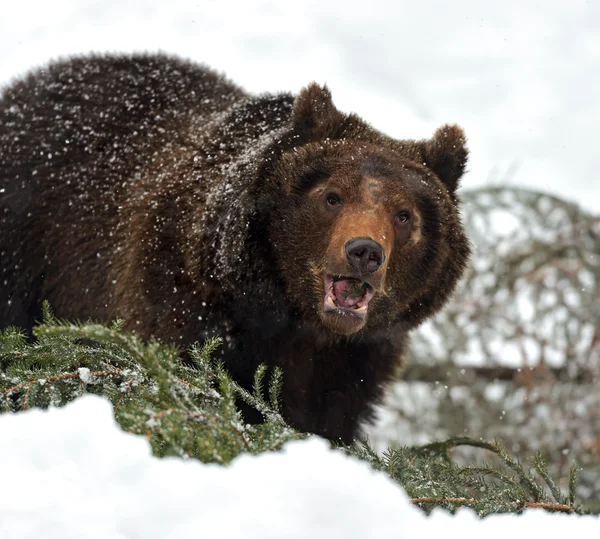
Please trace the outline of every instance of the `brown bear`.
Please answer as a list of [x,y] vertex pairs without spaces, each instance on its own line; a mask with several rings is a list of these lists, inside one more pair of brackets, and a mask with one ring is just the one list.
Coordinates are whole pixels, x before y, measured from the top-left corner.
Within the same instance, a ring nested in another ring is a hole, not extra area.
[[252,96],[207,67],[162,55],[93,56],[58,61],[5,87],[0,102],[0,326],[30,327],[39,314],[41,300],[48,300],[58,316],[73,319],[125,319],[127,328],[146,338],[154,337],[186,347],[211,335],[223,335],[222,359],[236,380],[250,387],[257,365],[280,366],[284,374],[282,401],[285,417],[298,429],[350,443],[369,419],[387,384],[396,377],[409,331],[439,310],[451,295],[467,261],[470,249],[461,224],[457,188],[468,158],[463,131],[457,126],[441,126],[429,141],[396,140],[382,134],[355,115],[337,111],[327,88],[312,83],[295,97],[289,94]]

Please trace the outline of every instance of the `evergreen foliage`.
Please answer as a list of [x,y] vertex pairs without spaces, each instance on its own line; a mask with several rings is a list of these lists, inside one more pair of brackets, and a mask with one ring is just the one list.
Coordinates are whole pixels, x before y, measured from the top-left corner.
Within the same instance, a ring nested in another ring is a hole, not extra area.
[[[118,321],[110,326],[88,323],[72,323],[56,320],[45,304],[43,322],[34,329],[35,342],[29,342],[20,330],[11,327],[0,333],[0,403],[3,412],[16,412],[33,407],[61,406],[85,393],[102,394],[113,403],[116,419],[124,430],[146,436],[156,456],[171,455],[225,464],[242,452],[256,453],[278,449],[287,441],[305,437],[288,426],[279,411],[278,397],[282,382],[281,373],[276,372],[270,380],[265,380],[266,369],[257,370],[253,392],[246,391],[231,379],[220,364],[211,358],[211,354],[220,344],[220,339],[216,338],[191,348],[184,362],[178,349],[155,341],[143,342],[134,335],[123,332]],[[384,471],[404,487],[415,503],[428,511],[437,506],[452,510],[465,505],[474,508],[482,516],[498,512],[518,512],[527,507],[535,506],[558,511],[583,512],[575,496],[577,471],[571,468],[568,494],[563,494],[548,473],[544,459],[539,455],[533,460],[533,471],[512,458],[499,442],[488,443],[465,438],[453,439],[420,447],[401,447],[379,455],[365,442],[361,447],[344,447],[339,449],[368,462],[373,468]],[[450,458],[451,449],[462,445],[476,446],[490,451],[500,459],[500,465],[457,466]],[[245,425],[237,406],[239,399],[259,410],[264,418],[263,424]]]
[[[429,511],[437,506],[453,511],[462,506],[472,507],[481,517],[494,513],[520,512],[529,506],[570,513],[584,513],[581,504],[576,501],[575,490],[579,471],[573,466],[570,471],[568,496],[562,493],[548,473],[546,461],[540,453],[534,456],[532,470],[520,463],[508,453],[499,440],[490,443],[465,437],[457,437],[419,447],[403,447],[391,449],[379,455],[366,443],[360,448],[346,448],[349,452],[369,462],[373,468],[384,472],[404,487],[414,503]],[[471,446],[487,450],[497,457],[498,463],[484,462],[476,465],[459,466],[450,459],[450,450],[460,446]]]
[[[205,462],[227,463],[241,452],[258,453],[279,448],[284,442],[304,436],[287,426],[279,413],[274,395],[281,384],[281,376],[276,373],[271,381],[271,402],[266,401],[261,392],[265,370],[258,370],[255,379],[255,394],[245,391],[232,381],[220,364],[210,360],[211,353],[221,344],[218,338],[209,340],[201,346],[194,346],[189,352],[190,364],[184,364],[177,348],[154,341],[145,343],[135,336],[121,331],[119,321],[110,326],[68,323],[55,320],[45,305],[43,323],[34,329],[36,343],[28,343],[23,333],[15,328],[8,328],[0,334],[0,395],[3,411],[18,411],[33,407],[61,406],[86,392],[103,395],[113,403],[117,420],[124,430],[147,436],[155,455],[197,458]],[[265,418],[264,424],[245,425],[236,405],[236,398],[242,398],[259,409]]]

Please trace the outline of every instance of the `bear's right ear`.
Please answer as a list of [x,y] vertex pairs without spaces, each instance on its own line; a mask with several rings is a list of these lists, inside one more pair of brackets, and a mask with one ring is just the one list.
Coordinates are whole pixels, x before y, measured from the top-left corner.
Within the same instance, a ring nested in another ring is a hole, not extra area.
[[468,150],[466,146],[466,138],[463,130],[458,125],[445,125],[436,130],[432,139],[424,143],[423,154],[426,166],[432,170],[447,187],[450,194],[453,195],[456,191],[458,187],[460,178],[464,173],[468,157]]
[[301,91],[294,101],[293,121],[294,131],[304,141],[319,140],[336,137],[342,126],[346,116],[338,111],[333,104],[331,94],[327,86],[320,86],[313,82]]

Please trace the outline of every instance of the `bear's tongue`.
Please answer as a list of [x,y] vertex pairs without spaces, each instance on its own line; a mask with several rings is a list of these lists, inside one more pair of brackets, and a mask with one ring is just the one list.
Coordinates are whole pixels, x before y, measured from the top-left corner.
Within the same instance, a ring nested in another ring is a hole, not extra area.
[[362,281],[355,279],[341,279],[333,283],[334,294],[338,305],[342,307],[351,308],[360,302],[365,296],[365,292],[367,285]]

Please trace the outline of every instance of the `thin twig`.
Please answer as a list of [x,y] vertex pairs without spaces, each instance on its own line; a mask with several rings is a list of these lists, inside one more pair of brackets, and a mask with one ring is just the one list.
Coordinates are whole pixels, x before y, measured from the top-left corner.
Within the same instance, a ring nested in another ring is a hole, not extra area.
[[114,407],[114,412],[116,412],[123,400],[125,396],[125,394],[129,392],[134,381],[136,380],[137,376],[134,374],[126,385],[125,389],[122,392],[121,396],[118,401]]
[[433,503],[437,504],[442,503],[447,503],[463,505],[476,505],[478,500],[466,498],[426,497],[422,497],[420,498],[415,498],[410,501],[414,504],[429,503]]
[[[411,498],[411,503],[416,504],[437,504],[446,503],[460,505],[466,505],[473,506],[478,504],[477,500],[466,498],[436,497]],[[574,508],[567,505],[547,502],[523,502],[518,506],[528,508],[540,508],[553,511],[557,511],[569,513],[575,513]]]

